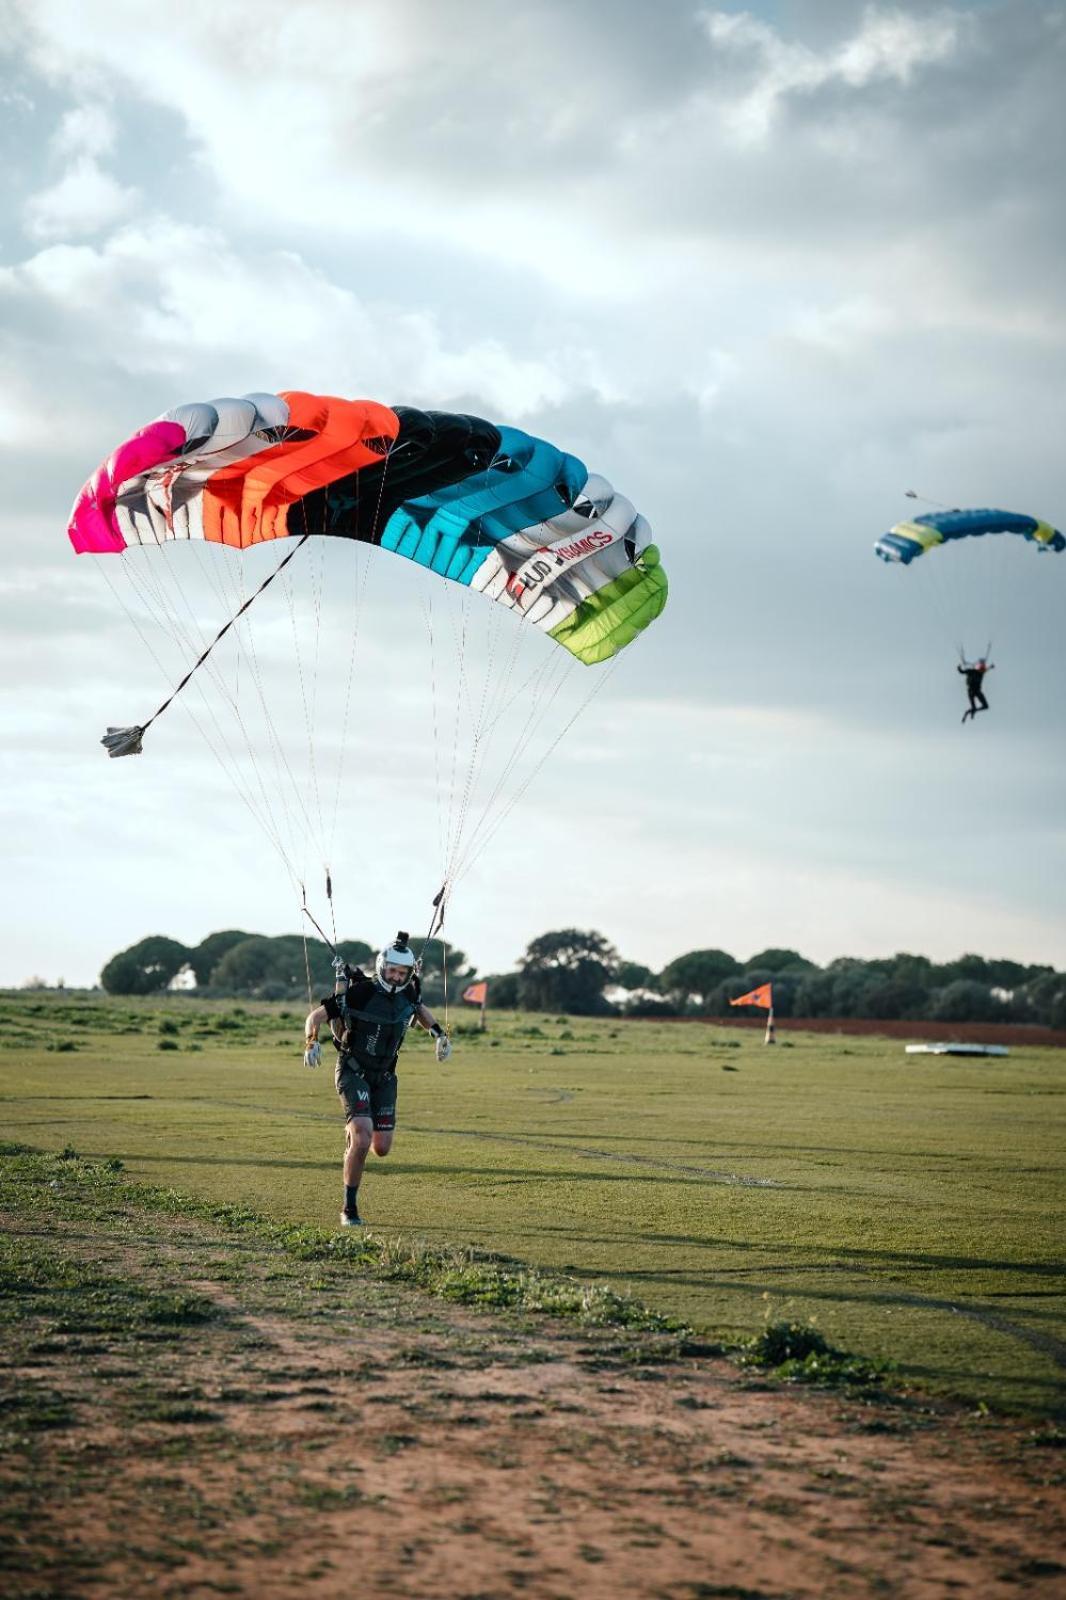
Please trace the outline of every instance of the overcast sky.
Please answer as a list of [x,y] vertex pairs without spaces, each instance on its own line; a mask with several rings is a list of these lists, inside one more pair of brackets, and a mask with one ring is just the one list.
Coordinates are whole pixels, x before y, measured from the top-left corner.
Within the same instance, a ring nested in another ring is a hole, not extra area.
[[[1004,539],[936,552],[905,572],[876,561],[873,540],[916,507],[906,488],[951,505],[1003,505],[1066,526],[1066,206],[1066,8],[1057,0],[939,6],[792,0],[738,7],[638,0],[304,0],[197,0],[148,12],[133,0],[0,0],[5,199],[0,272],[4,919],[0,980],[92,983],[109,954],[153,931],[194,943],[222,926],[280,934],[300,925],[294,879],[180,706],[158,724],[139,758],[110,763],[97,742],[107,723],[143,721],[179,668],[180,652],[154,662],[97,569],[110,558],[74,557],[63,531],[72,498],[101,457],[139,426],[178,402],[289,387],[483,414],[559,441],[625,491],[652,524],[673,586],[667,613],[622,659],[456,888],[447,926],[483,970],[508,968],[530,938],[552,926],[596,927],[653,968],[690,947],[722,946],[742,958],[769,944],[795,946],[816,961],[913,949],[943,960],[968,950],[1066,966],[1065,560]],[[258,601],[254,627],[277,726],[304,739],[302,663],[318,662],[317,780],[327,793],[324,843],[306,842],[309,899],[322,913],[321,855],[334,871],[339,932],[372,940],[425,924],[441,870],[440,760],[447,755],[449,617],[443,600],[431,664],[421,588],[394,558],[340,550]],[[956,646],[980,652],[994,638],[989,714],[964,727]],[[579,666],[542,738],[542,752],[593,682]],[[222,622],[222,596],[196,595],[200,626]],[[526,713],[520,699],[500,721],[503,755]],[[353,640],[353,719],[341,739]]]

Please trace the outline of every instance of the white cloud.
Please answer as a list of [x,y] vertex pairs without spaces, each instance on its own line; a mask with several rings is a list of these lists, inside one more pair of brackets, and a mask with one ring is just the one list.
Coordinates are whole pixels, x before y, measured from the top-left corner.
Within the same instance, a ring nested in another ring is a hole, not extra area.
[[58,157],[75,158],[80,156],[99,157],[109,154],[115,145],[117,131],[113,115],[106,107],[96,103],[77,106],[64,114],[52,142],[53,151]]
[[[56,83],[77,85],[105,73],[114,91],[178,114],[202,176],[199,213],[235,229],[343,243],[359,260],[368,240],[410,249],[431,278],[438,253],[470,263],[470,288],[487,263],[536,277],[598,309],[697,294],[694,284],[746,278],[753,297],[785,278],[810,278],[824,301],[839,291],[840,244],[847,238],[848,295],[859,277],[889,273],[900,227],[921,240],[930,278],[945,264],[953,287],[980,313],[1003,301],[992,279],[1009,256],[1029,276],[1031,251],[1019,262],[1017,239],[1053,225],[1045,207],[1033,207],[1032,180],[1004,162],[1031,123],[1052,147],[1046,96],[1057,93],[1054,36],[1042,53],[1034,45],[1036,6],[1026,3],[1016,30],[1018,56],[995,73],[998,23],[957,7],[866,7],[840,37],[818,45],[786,35],[747,11],[664,12],[658,30],[670,61],[649,60],[644,31],[633,23],[611,29],[608,8],[581,0],[565,12],[572,73],[559,70],[560,9],[551,2],[503,13],[488,0],[466,0],[461,30],[445,8],[418,0],[370,0],[356,9],[314,0],[294,11],[273,0],[255,7],[196,0],[145,30],[133,0],[114,0],[101,14],[62,0],[35,0],[21,8],[35,63]],[[893,282],[907,309],[923,305],[924,268],[916,260]],[[961,92],[959,74],[967,66],[979,81],[973,96]],[[1044,304],[1062,294],[1057,276],[1041,285]]]
[[63,239],[101,231],[132,211],[138,200],[137,190],[122,185],[102,169],[91,155],[82,155],[75,158],[60,179],[28,200],[24,209],[26,231],[32,237],[40,239]]
[[119,183],[100,163],[114,148],[117,131],[112,113],[98,102],[76,106],[64,114],[51,141],[52,163],[62,163],[65,168],[56,180],[28,198],[23,208],[24,227],[31,238],[63,240],[102,231],[133,211],[140,198],[137,189]]
[[[526,19],[502,19],[490,4],[457,28],[441,13],[414,0],[366,0],[357,10],[323,0],[294,10],[277,0],[224,6],[191,0],[169,25],[164,17],[147,30],[136,0],[120,0],[91,13],[67,0],[36,0],[21,7],[35,65],[54,82],[80,84],[86,74],[123,82],[139,96],[179,113],[232,218],[254,227],[267,217],[355,238],[371,233],[468,244],[521,264],[530,256],[527,201],[493,176],[500,165],[509,176],[517,142],[528,139],[555,149],[569,124],[558,113],[558,64],[552,41]],[[557,220],[542,265],[573,277],[598,267],[601,291],[612,269],[612,252],[595,244],[595,229],[584,229],[584,256],[562,237]],[[488,141],[479,125],[487,101],[498,121]],[[509,82],[520,59],[531,81]],[[563,194],[545,186],[545,201],[559,208]],[[523,164],[522,178],[535,177],[535,167]]]
[[[79,358],[135,375],[169,376],[172,384],[207,385],[211,392],[234,392],[234,387],[291,386],[441,405],[470,395],[490,409],[518,419],[541,406],[561,402],[578,372],[584,388],[594,388],[599,362],[591,351],[578,349],[523,355],[486,335],[467,343],[447,341],[432,313],[365,301],[286,249],[243,256],[216,230],[159,217],[118,230],[99,245],[54,244],[14,267],[0,269],[0,296],[23,325],[75,329]],[[23,438],[33,406],[20,406]],[[69,363],[69,338],[62,338],[62,362]],[[48,420],[53,407],[40,406],[37,413]]]
[[920,67],[941,62],[956,49],[966,21],[958,11],[942,10],[923,18],[904,11],[866,7],[856,33],[822,52],[802,43],[785,41],[776,29],[746,12],[709,11],[702,15],[709,39],[720,50],[756,60],[755,80],[731,101],[726,120],[739,137],[756,141],[766,138],[783,101],[792,94],[812,92],[837,83],[856,90],[882,79],[906,87]]

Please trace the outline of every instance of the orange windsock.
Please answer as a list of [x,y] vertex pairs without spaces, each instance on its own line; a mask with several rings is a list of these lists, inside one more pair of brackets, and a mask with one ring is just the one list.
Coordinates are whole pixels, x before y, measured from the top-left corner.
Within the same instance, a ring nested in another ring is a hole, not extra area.
[[768,982],[737,998],[730,1000],[730,1006],[750,1005],[770,1010],[773,1006],[772,993],[772,983]]
[[487,1002],[487,981],[480,981],[470,985],[463,991],[462,1000],[467,1003],[480,1005],[484,1006]]

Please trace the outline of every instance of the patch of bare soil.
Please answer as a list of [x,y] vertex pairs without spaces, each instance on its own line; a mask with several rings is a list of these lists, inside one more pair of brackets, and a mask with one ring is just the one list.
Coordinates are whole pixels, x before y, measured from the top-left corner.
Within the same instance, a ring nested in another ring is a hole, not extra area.
[[177,1288],[203,1296],[207,1320],[134,1326],[125,1334],[41,1320],[28,1293],[19,1322],[5,1329],[0,1388],[0,1591],[15,1600],[254,1595],[259,1600],[399,1595],[417,1600],[647,1596],[662,1600],[775,1600],[806,1596],[1021,1597],[1066,1595],[1066,1517],[1055,1431],[908,1400],[865,1401],[764,1385],[724,1361],[699,1355],[670,1359],[661,1341],[452,1307],[350,1268],[309,1264],[192,1222],[135,1216],[106,1226],[72,1207],[60,1222],[9,1217],[17,1241],[157,1291]]

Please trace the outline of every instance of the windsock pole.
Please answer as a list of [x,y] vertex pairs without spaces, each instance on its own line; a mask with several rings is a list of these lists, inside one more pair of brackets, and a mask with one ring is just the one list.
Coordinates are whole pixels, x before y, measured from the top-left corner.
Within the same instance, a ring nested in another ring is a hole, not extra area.
[[772,987],[771,989],[771,1002],[768,1011],[767,1021],[764,1039],[764,1045],[772,1045],[776,1044],[774,1014],[772,1000]]

